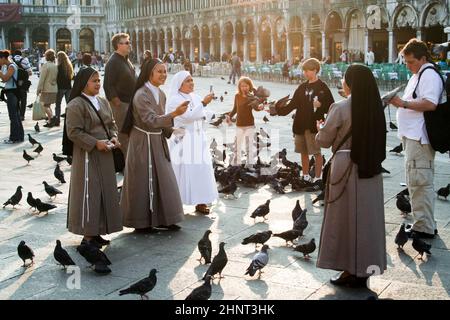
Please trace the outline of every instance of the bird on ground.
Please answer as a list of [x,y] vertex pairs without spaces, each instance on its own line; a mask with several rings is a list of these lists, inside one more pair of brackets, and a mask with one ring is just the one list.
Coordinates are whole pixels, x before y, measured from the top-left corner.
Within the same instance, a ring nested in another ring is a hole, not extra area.
[[265,222],[266,218],[266,215],[270,213],[270,209],[269,204],[270,206],[270,200],[267,200],[265,203],[257,207],[251,215],[250,217],[254,219],[255,222],[256,220],[256,218],[259,217],[263,217]]
[[39,123],[38,121],[34,127],[36,133],[39,133],[40,131]]
[[59,163],[63,161],[67,161],[67,158],[66,157],[62,157],[58,156],[54,153],[53,154],[53,160],[59,164]]
[[216,149],[217,147],[217,143],[215,139],[214,137],[210,145],[210,149]]
[[94,266],[94,270],[98,273],[106,274],[112,271],[107,267],[112,264],[111,262],[104,252],[100,250],[97,246],[89,242],[82,243],[82,244],[78,246],[76,250],[91,264],[91,267]]
[[211,263],[202,280],[205,280],[209,275],[213,280],[217,272],[219,275],[219,282],[222,277],[223,279],[222,272],[228,261],[228,259],[225,251],[224,248],[225,243],[221,242],[219,245],[219,251],[217,255],[213,258],[212,263]]
[[33,108],[33,104],[29,104],[28,106],[27,104],[27,108],[32,109]]
[[33,197],[31,192],[28,192],[27,201],[27,202],[30,206],[30,209],[33,208],[33,210],[36,210],[36,201]]
[[23,263],[22,267],[27,267],[26,262],[26,260],[31,260],[31,264],[29,265],[30,267],[33,263],[34,265],[34,260],[33,260],[35,256],[33,250],[24,243],[26,242],[22,240],[18,246],[18,249],[17,247],[19,257],[23,260],[24,264]]
[[297,200],[294,209],[292,211],[292,219],[294,223],[300,215],[301,215],[303,210],[300,205],[299,200]]
[[46,193],[51,197],[55,197],[56,199],[57,194],[63,194],[63,192],[59,190],[54,187],[49,185],[46,181],[41,182],[44,184]]
[[325,192],[323,190],[312,202],[312,204],[314,204],[319,201],[323,201],[325,196]]
[[263,120],[265,123],[269,122],[269,120],[266,115],[265,117],[264,115]]
[[221,95],[219,99],[221,103],[222,102],[224,101],[224,97]]
[[391,121],[390,120],[389,125],[391,130],[398,130],[398,127]]
[[27,153],[26,150],[23,150],[23,158],[27,161],[27,165],[29,165],[30,161],[35,160],[35,158],[34,158]]
[[223,77],[220,77],[222,81],[223,80],[227,80]]
[[128,288],[126,289],[120,290],[119,294],[120,296],[128,294],[136,294],[140,295],[140,296],[143,301],[144,297],[148,300],[149,298],[146,294],[155,288],[157,281],[156,273],[159,272],[155,269],[152,269],[149,274],[149,276],[133,284]]
[[15,205],[19,204],[22,198],[22,191],[20,191],[24,188],[22,186],[18,186],[16,189],[16,192],[3,204],[3,208],[8,205],[12,205],[14,209]]
[[260,130],[260,132],[259,132],[263,138],[271,139],[270,138],[270,137],[266,131],[261,127]]
[[293,228],[294,230],[298,230],[300,232],[300,236],[303,236],[303,233],[309,223],[308,224],[306,213],[307,213],[307,209],[305,208],[300,215],[293,224]]
[[393,152],[397,154],[398,156],[403,150],[403,146],[401,142],[399,145],[390,150],[389,151],[389,152]]
[[38,147],[34,150],[32,151],[39,154],[37,155],[41,155],[40,154],[43,150],[43,148],[41,144],[38,144]]
[[281,233],[273,234],[274,237],[278,237],[283,239],[286,241],[286,245],[287,247],[290,241],[293,245],[293,240],[294,240],[300,236],[302,235],[302,231],[294,229],[287,231]]
[[405,189],[399,192],[396,196],[398,195],[405,196],[409,196],[409,192],[408,188],[405,188]]
[[382,169],[382,173],[390,174],[392,172],[389,171],[383,167],[380,169]]
[[404,214],[412,213],[411,212],[411,204],[409,200],[408,200],[406,196],[398,194],[399,195],[396,195],[397,200],[396,203],[397,208]]
[[413,240],[412,245],[415,250],[420,254],[419,260],[422,260],[423,254],[426,253],[429,255],[431,255],[432,254],[430,250],[431,250],[431,244],[429,244],[420,239],[418,235],[413,232],[412,236]]
[[58,207],[52,204],[44,203],[39,199],[37,199],[39,198],[35,199],[36,208],[39,212],[40,215],[43,212],[47,212],[56,208]]
[[234,179],[233,179],[230,184],[227,185],[223,188],[219,190],[218,191],[218,192],[228,196],[229,195],[233,195],[234,198],[236,198],[234,194],[235,193],[237,189],[237,185]]
[[405,225],[403,222],[402,225],[400,227],[399,231],[396,235],[395,239],[395,243],[398,245],[398,249],[403,249],[404,244],[406,244],[409,238],[408,235],[405,230]]
[[28,139],[30,143],[34,146],[35,144],[39,144],[39,142],[34,139],[31,135],[32,134],[26,134],[28,135]]
[[450,185],[449,183],[446,187],[440,188],[437,192],[438,197],[442,197],[446,200],[450,193]]
[[268,245],[263,245],[261,251],[256,254],[253,258],[251,263],[247,269],[245,273],[246,276],[247,274],[252,277],[256,274],[257,271],[259,271],[258,279],[260,279],[262,273],[262,269],[266,266],[269,260],[269,256],[267,250],[270,249]]
[[204,259],[205,263],[206,264],[207,264],[211,263],[212,249],[212,245],[210,239],[209,241],[209,236],[212,232],[210,230],[206,230],[202,238],[199,240],[198,245],[198,249],[201,255],[201,257],[197,260],[201,262],[202,258]]
[[226,91],[225,90],[224,95],[227,95],[229,93]]
[[310,254],[314,252],[316,248],[315,240],[313,237],[309,243],[298,245],[294,248],[294,251],[300,252],[302,253],[304,258],[306,259],[310,259]]
[[208,275],[204,280],[204,283],[200,286],[196,288],[187,296],[185,300],[208,300],[210,297],[212,292],[211,281],[211,276]]
[[255,250],[258,244],[263,244],[268,241],[271,237],[272,235],[272,231],[268,230],[269,231],[260,232],[251,235],[243,239],[242,244],[244,245],[252,243],[256,244],[255,245]]
[[53,254],[56,261],[60,264],[66,269],[67,266],[76,265],[75,263],[65,249],[61,247],[61,242],[60,240],[56,240],[56,245],[54,249],[54,253]]
[[55,168],[54,173],[55,178],[59,180],[61,184],[62,183],[66,183],[65,179],[64,178],[64,172],[60,170],[59,164],[57,164]]

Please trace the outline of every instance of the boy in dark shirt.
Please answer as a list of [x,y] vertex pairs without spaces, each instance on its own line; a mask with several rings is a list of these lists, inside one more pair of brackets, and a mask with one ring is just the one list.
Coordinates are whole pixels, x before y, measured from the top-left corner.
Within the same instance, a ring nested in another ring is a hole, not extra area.
[[[304,61],[302,68],[307,81],[301,84],[296,90],[292,99],[286,107],[277,108],[277,114],[281,116],[287,115],[296,109],[296,113],[293,126],[293,131],[295,139],[295,152],[301,154],[303,180],[320,185],[323,163],[323,159],[320,148],[315,141],[315,136],[317,132],[316,122],[320,120],[324,120],[325,116],[334,100],[330,90],[326,84],[319,79],[317,75],[320,70],[320,62],[314,58]],[[313,181],[309,174],[309,156],[314,154],[315,162],[315,177]]]

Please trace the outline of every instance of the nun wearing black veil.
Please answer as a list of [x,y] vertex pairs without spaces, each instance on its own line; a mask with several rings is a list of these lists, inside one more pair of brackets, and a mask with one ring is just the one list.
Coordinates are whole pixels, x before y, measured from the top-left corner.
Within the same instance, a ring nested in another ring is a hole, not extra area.
[[[89,67],[80,71],[76,77],[67,108],[65,128],[68,137],[73,143],[73,160],[71,170],[67,225],[70,232],[84,236],[83,241],[94,241],[102,245],[110,243],[100,236],[117,232],[122,230],[122,216],[119,205],[119,200],[112,149],[120,146],[117,136],[118,130],[114,121],[111,109],[107,100],[98,96],[101,87],[99,73],[94,69]],[[109,132],[110,141],[99,117],[100,116]],[[67,147],[67,140],[64,147]]]
[[351,65],[345,74],[344,89],[349,98],[331,105],[323,128],[318,122],[316,140],[323,149],[331,146],[335,157],[330,168],[325,191],[325,208],[320,240],[317,267],[336,270],[342,272],[330,280],[334,285],[365,286],[367,278],[373,274],[382,274],[387,266],[386,250],[383,184],[381,164],[386,156],[386,123],[378,88],[372,73],[365,65]]

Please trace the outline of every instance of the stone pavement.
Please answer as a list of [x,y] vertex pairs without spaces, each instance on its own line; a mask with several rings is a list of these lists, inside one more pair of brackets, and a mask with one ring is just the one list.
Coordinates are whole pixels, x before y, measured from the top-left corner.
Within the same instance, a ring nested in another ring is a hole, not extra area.
[[[207,267],[198,263],[197,242],[208,228],[212,231],[213,255],[217,254],[219,242],[224,241],[229,260],[220,285],[214,282],[212,299],[364,299],[376,293],[380,298],[403,299],[449,299],[450,295],[450,201],[436,200],[436,218],[440,235],[431,242],[433,255],[420,262],[409,241],[404,253],[397,251],[394,238],[400,224],[405,221],[395,205],[395,194],[402,189],[400,183],[404,182],[403,157],[389,154],[383,166],[392,172],[384,175],[385,207],[388,260],[388,270],[381,276],[371,277],[370,290],[337,288],[329,284],[329,278],[337,272],[316,268],[317,250],[309,262],[285,246],[283,239],[273,238],[268,241],[270,260],[261,279],[251,279],[243,275],[255,252],[253,245],[240,245],[243,238],[258,231],[269,230],[281,232],[292,228],[291,213],[297,199],[308,209],[309,224],[302,242],[315,238],[318,243],[324,207],[311,205],[315,193],[288,192],[283,195],[276,194],[267,185],[257,190],[242,188],[237,190],[238,200],[219,198],[209,216],[196,215],[193,207],[185,207],[186,218],[180,232],[162,232],[150,235],[135,234],[131,228],[109,236],[113,243],[104,250],[112,262],[112,274],[100,277],[87,267],[87,263],[75,250],[81,239],[66,230],[66,207],[69,183],[62,185],[53,177],[54,164],[51,153],[60,153],[62,128],[45,129],[41,120],[41,134],[34,133],[31,111],[27,109],[25,131],[44,144],[45,152],[28,166],[21,156],[24,149],[32,153],[31,145],[27,142],[17,145],[0,145],[0,202],[4,202],[14,193],[17,186],[22,184],[24,196],[20,205],[14,211],[10,206],[0,210],[0,299],[139,299],[135,296],[119,296],[118,291],[146,276],[152,267],[158,270],[158,283],[150,295],[150,299],[183,299],[198,285]],[[272,133],[272,143],[279,135],[279,147],[287,147],[289,159],[299,161],[299,157],[293,152],[292,117],[269,117],[270,121],[265,125],[262,120],[265,113],[259,113],[255,116],[257,124]],[[212,85],[217,96],[224,95],[224,103],[217,101],[207,107],[219,114],[231,110],[236,89],[219,78],[201,78],[195,77],[197,92],[204,96]],[[53,202],[59,207],[47,215],[35,216],[28,209],[25,196],[31,191],[34,196],[49,201],[42,184],[43,179],[65,192]],[[54,262],[53,253],[56,239],[60,239],[81,270],[80,289],[66,284],[74,278]],[[436,154],[435,189],[450,182],[450,162],[447,155]],[[17,245],[23,239],[36,253],[35,265],[24,270],[17,254]],[[258,82],[255,85],[263,85],[272,91],[272,98],[280,98],[295,91],[296,85]],[[271,211],[266,222],[254,222],[249,216],[252,210],[271,198]],[[9,123],[6,105],[0,101],[0,139],[8,138]],[[207,129],[209,137],[221,139],[226,130],[224,126],[217,129],[211,126]],[[400,144],[395,132],[388,132],[388,149]],[[68,181],[70,177],[70,167],[64,163],[62,167]],[[227,142],[232,141],[233,126],[226,137]],[[28,102],[34,101],[35,92],[30,92]],[[37,78],[34,74],[32,91],[36,89]],[[273,146],[271,153],[278,151],[278,146]],[[329,157],[329,150],[324,153]]]

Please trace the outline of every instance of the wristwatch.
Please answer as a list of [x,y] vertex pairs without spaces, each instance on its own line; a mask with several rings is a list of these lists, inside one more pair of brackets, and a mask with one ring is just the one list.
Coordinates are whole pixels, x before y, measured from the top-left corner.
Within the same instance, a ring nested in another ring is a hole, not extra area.
[[409,105],[408,101],[404,101],[403,108],[406,109],[408,108],[408,103]]

